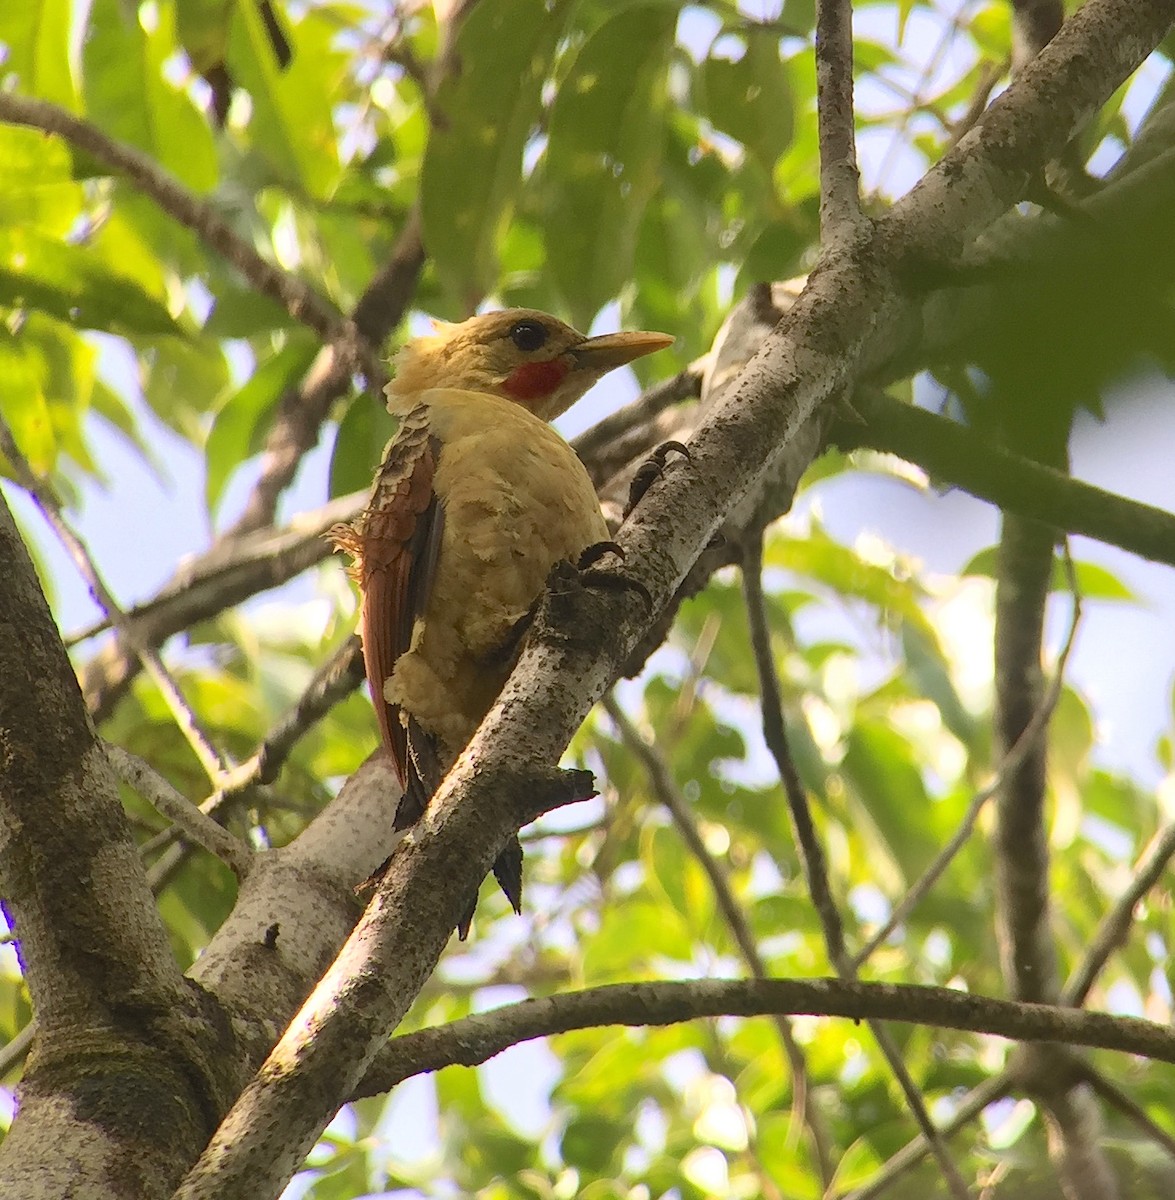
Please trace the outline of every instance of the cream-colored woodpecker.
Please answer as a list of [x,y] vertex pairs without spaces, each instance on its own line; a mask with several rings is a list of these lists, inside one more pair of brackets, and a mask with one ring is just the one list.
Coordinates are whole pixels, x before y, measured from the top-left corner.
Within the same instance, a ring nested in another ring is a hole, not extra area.
[[[401,423],[386,449],[366,511],[352,524],[332,530],[337,545],[354,555],[353,573],[362,591],[361,627],[366,671],[381,733],[404,790],[394,822],[399,830],[418,820],[442,776],[469,741],[502,688],[517,656],[518,629],[540,595],[552,566],[610,537],[590,477],[569,444],[549,425],[606,372],[669,345],[673,339],[661,333],[623,332],[588,338],[549,314],[513,308],[481,315],[408,342],[395,359],[387,406]],[[494,865],[494,873],[516,911],[520,907],[521,847],[514,838]],[[476,891],[459,929],[464,938],[476,903]]]

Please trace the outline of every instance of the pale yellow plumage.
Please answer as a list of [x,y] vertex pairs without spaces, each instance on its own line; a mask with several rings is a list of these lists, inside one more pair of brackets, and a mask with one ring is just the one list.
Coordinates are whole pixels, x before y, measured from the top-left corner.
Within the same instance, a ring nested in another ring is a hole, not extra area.
[[[481,315],[407,344],[397,357],[388,406],[401,423],[385,453],[367,510],[356,523],[334,530],[336,544],[355,555],[354,574],[363,592],[362,625],[366,668],[383,738],[405,789],[396,817],[398,829],[417,820],[441,776],[468,742],[509,676],[523,623],[554,565],[609,537],[590,478],[571,447],[546,423],[572,405],[603,373],[672,342],[665,334],[623,333],[589,339],[546,313],[518,309]],[[516,838],[495,863],[495,874],[517,909],[521,884],[521,851]]]
[[554,429],[516,402],[486,393],[434,388],[411,397],[427,409],[430,430],[441,442],[433,487],[445,510],[445,523],[433,587],[422,618],[416,622],[409,651],[401,655],[384,687],[384,698],[408,712],[439,739],[444,770],[467,743],[504,684],[512,663],[493,658],[538,596],[552,567],[610,536],[589,476],[573,450]]

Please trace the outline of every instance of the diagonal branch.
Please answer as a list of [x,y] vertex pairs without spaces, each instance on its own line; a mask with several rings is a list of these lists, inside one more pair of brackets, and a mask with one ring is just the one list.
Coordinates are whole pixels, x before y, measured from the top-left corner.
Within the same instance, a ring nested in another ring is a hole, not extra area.
[[1004,785],[1008,776],[1019,768],[1029,754],[1038,752],[1041,739],[1061,694],[1066,667],[1074,644],[1081,613],[1080,595],[1074,590],[1073,611],[1068,631],[1048,690],[1032,719],[998,765],[990,781],[974,795],[960,825],[939,854],[893,908],[888,918],[851,960],[854,969],[858,970],[904,921],[932,889],[957,854],[970,838],[980,814],[988,802]]
[[1080,1006],[1085,1002],[1094,983],[1115,950],[1124,943],[1133,920],[1135,907],[1159,881],[1175,854],[1175,823],[1165,825],[1156,833],[1135,864],[1130,883],[1108,914],[1102,920],[1085,954],[1060,992],[1060,1003]]
[[197,717],[155,649],[143,640],[132,622],[125,616],[103,579],[86,546],[64,517],[60,503],[50,484],[37,478],[4,419],[0,415],[0,449],[8,459],[19,483],[26,490],[61,543],[88,587],[95,602],[119,631],[157,687],[175,722],[210,779],[215,783],[224,771],[226,760],[201,727]]

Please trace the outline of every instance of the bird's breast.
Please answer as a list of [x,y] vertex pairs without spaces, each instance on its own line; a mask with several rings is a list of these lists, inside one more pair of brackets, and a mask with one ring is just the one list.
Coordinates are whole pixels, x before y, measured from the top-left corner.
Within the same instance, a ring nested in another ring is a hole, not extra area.
[[464,649],[474,655],[492,654],[539,595],[552,566],[561,559],[576,558],[584,548],[609,536],[591,480],[574,451],[554,429],[515,403],[490,395],[439,389],[421,397],[430,407],[430,428],[442,443],[433,485],[445,511],[445,525],[437,578],[427,619],[454,628]]

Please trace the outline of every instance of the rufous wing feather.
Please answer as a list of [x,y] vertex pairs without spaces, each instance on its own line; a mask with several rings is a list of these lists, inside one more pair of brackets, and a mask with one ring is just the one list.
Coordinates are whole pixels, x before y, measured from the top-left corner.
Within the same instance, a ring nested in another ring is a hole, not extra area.
[[432,588],[445,514],[432,488],[439,448],[428,429],[427,412],[422,406],[408,413],[385,452],[367,509],[353,525],[332,531],[336,544],[356,557],[353,572],[363,592],[361,626],[366,674],[383,741],[391,754],[401,785],[408,786],[410,766],[406,731],[398,707],[385,699],[385,685],[399,657],[410,647],[415,621],[423,615]]

